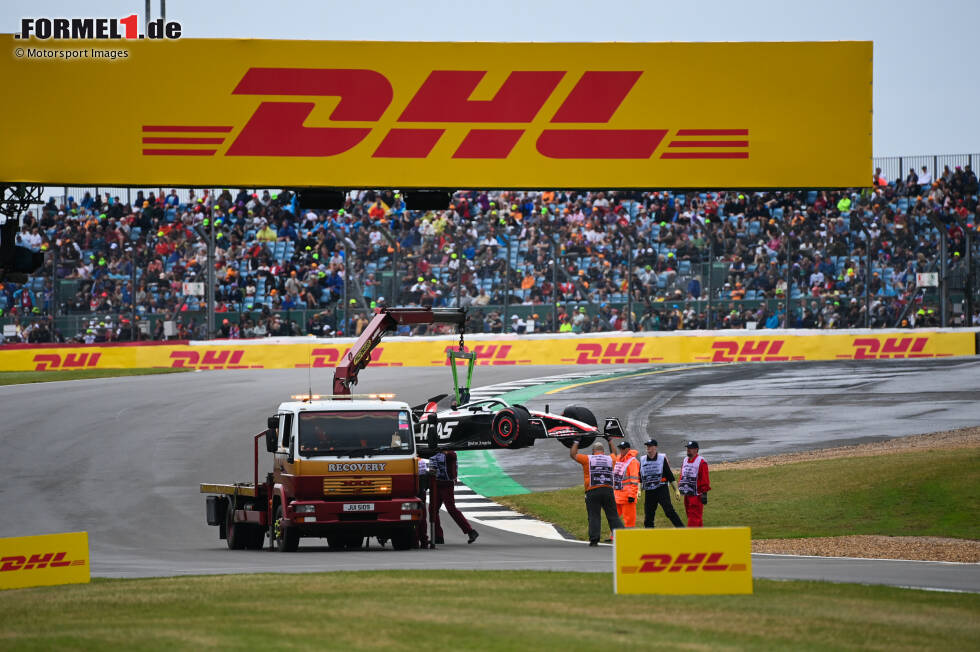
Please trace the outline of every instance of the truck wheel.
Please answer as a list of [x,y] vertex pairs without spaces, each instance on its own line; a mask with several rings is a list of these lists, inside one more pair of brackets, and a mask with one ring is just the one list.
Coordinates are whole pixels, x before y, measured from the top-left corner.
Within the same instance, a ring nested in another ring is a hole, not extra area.
[[491,425],[491,439],[497,445],[504,448],[515,448],[517,443],[529,430],[529,424],[525,412],[509,406],[497,412]]
[[251,525],[248,529],[248,534],[245,543],[245,548],[249,550],[261,550],[264,546],[266,528],[261,526]]
[[408,550],[415,546],[416,542],[416,534],[414,526],[413,528],[404,528],[392,534],[391,539],[393,549],[398,550]]
[[281,505],[276,507],[274,526],[275,539],[274,541],[276,550],[280,552],[294,552],[298,549],[299,539],[298,531],[294,528],[283,525],[283,510]]
[[[563,410],[562,415],[588,424],[593,426],[597,426],[597,420],[593,413],[587,408],[580,406],[569,406]],[[592,436],[580,437],[580,448],[585,448],[592,445],[596,438]],[[568,449],[572,448],[574,438],[562,438],[558,440]]]
[[240,550],[245,549],[248,536],[248,528],[246,524],[236,523],[233,520],[234,510],[230,507],[226,510],[225,523],[226,542],[229,549],[236,550]]
[[364,537],[361,535],[348,535],[343,538],[345,542],[347,550],[353,550],[362,549],[364,542]]

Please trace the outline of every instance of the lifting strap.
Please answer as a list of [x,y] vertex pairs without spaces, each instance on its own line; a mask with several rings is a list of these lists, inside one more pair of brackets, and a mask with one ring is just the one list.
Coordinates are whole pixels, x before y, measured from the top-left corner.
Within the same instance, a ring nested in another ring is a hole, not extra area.
[[[474,367],[477,356],[476,352],[466,352],[463,331],[461,326],[459,346],[458,350],[448,349],[447,354],[452,372],[455,396],[457,405],[461,405],[469,402],[470,398],[470,391]],[[461,386],[459,382],[456,361],[458,359],[468,361],[465,385]]]

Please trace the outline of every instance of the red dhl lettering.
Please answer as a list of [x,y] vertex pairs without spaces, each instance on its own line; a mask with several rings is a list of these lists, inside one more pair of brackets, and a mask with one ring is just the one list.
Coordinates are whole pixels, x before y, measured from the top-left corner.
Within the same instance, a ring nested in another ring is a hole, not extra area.
[[[340,97],[329,121],[341,124],[355,122],[357,126],[306,127],[304,123],[317,104],[313,101],[262,100],[223,155],[227,156],[287,156],[328,157],[345,153],[365,140],[373,128],[365,123],[377,123],[392,104],[395,92],[389,80],[380,72],[362,69],[296,68],[249,68],[231,93],[235,95],[292,97]],[[508,128],[471,127],[452,155],[454,159],[506,159],[527,131],[517,126],[533,122],[568,71],[512,71],[491,100],[469,99],[488,71],[482,70],[432,70],[396,120],[413,126],[389,128],[371,158],[426,159],[446,131],[445,126],[462,123],[501,124]],[[536,133],[535,150],[544,157],[555,159],[647,159],[653,156],[671,129],[597,129],[578,126],[571,128],[543,128]],[[640,78],[643,71],[602,71],[584,71],[550,120],[550,124],[607,125]],[[717,140],[718,136],[748,137],[748,129],[680,129],[661,154],[660,159],[748,159],[749,140]],[[143,133],[163,132],[208,134],[204,137],[175,137],[143,136],[143,155],[213,156],[234,126],[143,125]],[[214,146],[205,149],[185,145]]]
[[0,572],[36,570],[47,568],[57,568],[84,565],[86,560],[66,560],[67,552],[51,552],[34,554],[28,556],[5,556],[0,559]]
[[855,351],[852,355],[838,355],[837,358],[858,360],[867,359],[887,359],[944,357],[950,354],[934,354],[922,352],[928,342],[929,337],[889,337],[882,341],[877,338],[855,338],[851,344]]
[[639,565],[620,566],[623,573],[695,572],[700,571],[711,572],[734,571],[746,571],[746,564],[725,564],[721,563],[724,552],[699,552],[695,553],[680,553],[675,556],[668,554],[641,554]]
[[599,343],[583,343],[576,346],[577,355],[576,364],[609,364],[646,363],[662,359],[657,357],[641,356],[645,345],[641,342],[622,341],[609,343],[604,346]]
[[[509,344],[478,344],[472,347],[471,351],[477,355],[477,359],[476,364],[482,366],[505,366],[521,364],[530,364],[532,360],[526,359],[519,359],[511,358],[511,353],[514,347]],[[458,351],[457,346],[447,346],[444,352],[454,351]],[[456,360],[457,366],[463,365],[464,366],[468,363],[464,360]],[[448,367],[451,363],[447,359],[440,363]],[[433,364],[439,364],[441,361],[433,361]]]
[[[728,363],[732,362],[759,361],[778,361],[799,360],[805,359],[804,356],[795,356],[779,355],[785,343],[785,340],[749,339],[741,342],[724,340],[712,342],[711,348],[714,352],[710,362],[723,362]],[[705,359],[705,356],[699,356],[700,359]]]
[[97,366],[102,353],[94,352],[96,353],[66,353],[62,358],[62,354],[36,354],[33,359],[35,366],[35,371],[41,371],[61,369],[93,368]]
[[[322,348],[314,348],[310,354],[310,361],[307,363],[296,363],[293,367],[300,368],[304,368],[308,367],[317,368],[334,368],[340,360],[342,356],[346,356],[349,352],[349,348],[341,349],[337,347],[324,347]],[[380,360],[383,354],[384,347],[377,347],[371,351],[371,360],[370,364],[373,366],[403,366],[402,362],[388,362]]]
[[232,350],[228,349],[208,349],[201,351],[171,351],[172,368],[221,369],[235,369],[262,368],[262,365],[250,365],[241,363],[245,353],[245,349]]

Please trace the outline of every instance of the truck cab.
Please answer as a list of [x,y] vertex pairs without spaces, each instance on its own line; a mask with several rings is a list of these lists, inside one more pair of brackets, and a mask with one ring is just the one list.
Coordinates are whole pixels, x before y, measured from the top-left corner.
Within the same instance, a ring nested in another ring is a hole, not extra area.
[[283,402],[269,421],[267,449],[274,453],[272,526],[274,541],[280,549],[296,549],[300,537],[324,537],[333,548],[359,546],[364,537],[375,536],[390,540],[396,549],[410,548],[415,542],[415,526],[421,516],[421,504],[418,498],[418,464],[415,446],[416,425],[410,408],[406,403],[387,400],[306,400]]
[[[302,395],[279,405],[275,413],[267,418],[267,429],[254,436],[254,482],[226,484],[202,483],[199,490],[207,495],[207,523],[219,527],[219,535],[231,549],[262,549],[267,534],[272,547],[285,553],[297,550],[301,537],[325,538],[330,548],[359,548],[367,536],[391,541],[395,550],[415,547],[424,504],[418,497],[419,465],[415,441],[418,425],[408,404],[386,399],[386,395],[371,395],[368,399]],[[259,482],[260,442],[264,438],[266,450],[272,454],[272,470]]]

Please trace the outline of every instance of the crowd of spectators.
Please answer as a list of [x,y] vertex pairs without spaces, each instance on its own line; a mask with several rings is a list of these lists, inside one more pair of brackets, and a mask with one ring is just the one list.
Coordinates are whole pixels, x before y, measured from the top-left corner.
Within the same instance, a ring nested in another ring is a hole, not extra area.
[[[217,336],[237,338],[303,334],[357,334],[375,307],[388,305],[467,306],[472,332],[577,332],[727,328],[832,328],[936,325],[938,306],[916,290],[916,273],[936,271],[941,227],[947,231],[950,270],[966,275],[964,229],[978,229],[977,177],[968,165],[933,177],[925,168],[889,183],[876,171],[872,188],[846,191],[706,192],[458,191],[445,210],[415,211],[398,191],[351,191],[342,210],[306,209],[291,192],[239,191],[138,192],[129,200],[89,193],[57,199],[24,216],[18,244],[47,254],[45,266],[26,283],[0,283],[0,308],[24,341],[195,338],[205,336],[201,287],[207,276],[209,233],[215,242],[215,304]],[[54,327],[52,269],[59,280],[58,314],[73,319],[71,328]],[[959,315],[953,325],[980,324],[980,317]]]

